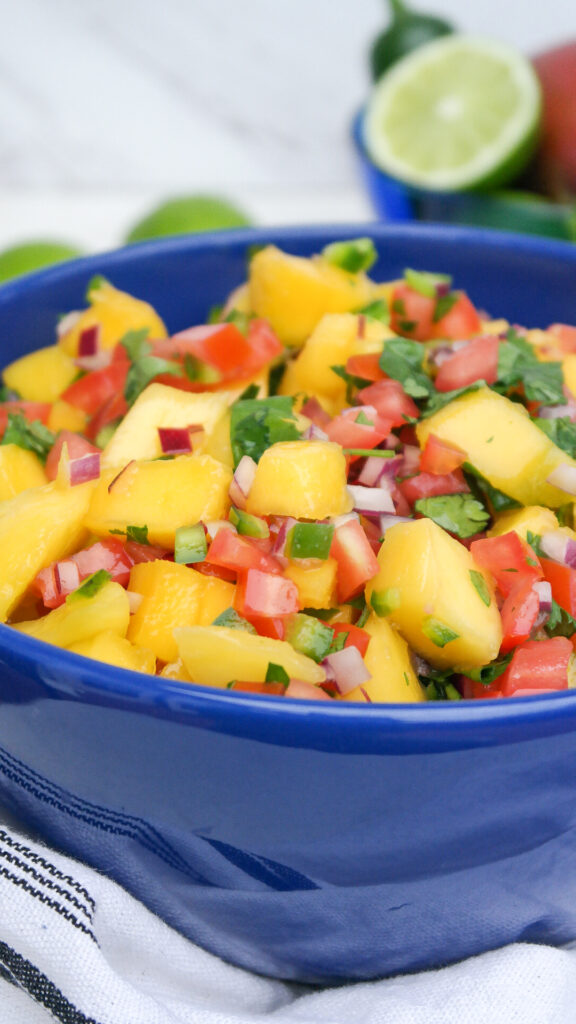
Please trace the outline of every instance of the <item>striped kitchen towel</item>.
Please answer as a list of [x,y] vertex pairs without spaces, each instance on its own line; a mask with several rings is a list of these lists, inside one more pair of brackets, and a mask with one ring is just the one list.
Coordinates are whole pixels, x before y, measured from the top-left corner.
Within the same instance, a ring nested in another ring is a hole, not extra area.
[[0,1024],[260,1024],[264,1021],[280,1024],[454,1024],[573,1024],[576,1019],[576,952],[533,945],[513,945],[438,971],[328,989],[298,986],[254,975],[225,963],[184,939],[109,879],[18,834],[6,825],[0,825]]

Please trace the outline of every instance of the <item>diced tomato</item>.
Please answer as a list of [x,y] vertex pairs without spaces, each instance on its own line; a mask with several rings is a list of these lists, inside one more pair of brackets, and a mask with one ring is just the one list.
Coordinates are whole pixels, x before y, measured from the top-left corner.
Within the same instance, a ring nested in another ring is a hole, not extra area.
[[467,452],[431,434],[428,437],[420,461],[421,472],[441,476],[448,475],[461,466],[467,460]]
[[411,397],[407,395],[399,381],[391,379],[384,379],[376,382],[359,392],[358,399],[362,404],[374,407],[383,420],[390,421],[393,427],[398,427],[406,425],[407,420],[420,418],[420,411]]
[[548,328],[548,332],[553,336],[553,339],[559,342],[561,350],[565,353],[576,353],[576,326],[561,324],[553,324]]
[[568,685],[568,665],[573,649],[570,640],[564,637],[556,637],[537,641],[528,641],[516,648],[509,666],[504,674],[495,682],[499,683],[504,696],[515,696],[519,690],[530,693],[566,689]]
[[433,318],[437,299],[425,296],[402,281],[393,289],[390,306],[390,326],[395,333],[419,341],[426,341],[432,337]]
[[471,679],[465,676],[461,676],[459,680],[459,684],[462,695],[464,699],[504,698],[504,695],[499,685],[502,677],[498,677],[492,684],[485,684]]
[[45,425],[47,424],[51,409],[51,404],[38,402],[15,400],[5,401],[0,403],[0,436],[4,435],[8,422],[8,414],[21,414],[28,422],[40,421]]
[[169,553],[167,550],[157,545],[143,544],[133,540],[126,540],[125,545],[125,549],[133,564],[138,564],[144,562],[159,560],[165,558]]
[[91,444],[85,437],[72,431],[64,430],[58,433],[56,440],[49,453],[46,462],[45,468],[48,479],[52,480],[56,479],[63,446],[66,445],[69,458],[73,460],[92,453],[99,453],[100,449]]
[[340,603],[357,594],[369,580],[373,578],[379,571],[379,564],[359,520],[353,518],[336,527],[331,544],[330,556],[336,559],[338,566],[337,595]]
[[361,522],[362,527],[373,551],[377,554],[381,546],[382,538],[382,530],[378,523],[366,517],[362,517]]
[[90,420],[86,427],[86,435],[91,439],[95,439],[104,427],[124,417],[128,411],[128,405],[124,396],[123,392],[118,392],[107,400]]
[[330,414],[324,409],[316,397],[312,395],[304,404],[301,409],[301,414],[309,419],[313,423],[322,429],[330,422],[331,418]]
[[71,384],[63,393],[61,398],[76,407],[81,409],[90,416],[94,415],[106,401],[119,393],[123,393],[129,366],[128,362],[118,362],[112,363],[104,369],[96,370],[88,373]]
[[[364,408],[355,407],[344,411],[324,427],[329,438],[346,448],[374,448],[389,436],[392,426],[391,422],[382,418],[373,407],[369,406]],[[361,422],[363,416],[370,421],[367,423]]]
[[268,682],[262,682],[235,680],[229,689],[236,691],[251,693],[258,693],[270,695],[278,695],[283,696],[285,692],[286,687],[283,683],[274,681]]
[[412,506],[417,499],[441,495],[469,492],[469,488],[461,471],[457,469],[454,472],[442,475],[422,472],[400,481],[398,485],[402,493]]
[[171,354],[182,357],[191,355],[215,369],[220,373],[222,380],[244,379],[257,373],[283,352],[283,346],[266,320],[256,318],[249,322],[247,336],[243,334],[235,324],[226,322],[217,324],[196,326],[180,332],[154,348],[156,354]]
[[540,606],[539,596],[533,588],[533,579],[520,577],[521,582],[517,585],[505,599],[500,612],[502,620],[503,639],[501,646],[501,652],[506,653],[528,640],[538,617]]
[[[254,569],[249,569],[240,575],[237,586],[234,601],[234,606],[240,615],[251,616],[259,616],[267,618],[276,618],[294,614],[299,611],[299,596],[298,589],[294,582],[286,577]],[[223,533],[230,531],[219,531]]]
[[270,325],[265,319],[255,318],[250,321],[248,329],[248,342],[251,348],[251,354],[246,367],[251,375],[255,374],[283,352],[283,346]]
[[566,611],[576,618],[576,570],[543,557],[540,561],[544,576],[551,586],[553,599]]
[[498,375],[498,367],[499,341],[496,336],[487,335],[474,339],[444,362],[440,367],[434,382],[438,391],[445,392],[465,387],[480,380],[484,380],[488,385],[492,385],[496,382]]
[[344,647],[355,646],[359,651],[363,658],[367,651],[371,638],[370,634],[362,628],[352,624],[339,622],[330,624],[330,628],[337,634],[347,633]]
[[380,353],[365,353],[350,356],[346,363],[346,371],[350,374],[365,380],[376,382],[386,378],[385,373],[381,370],[379,362],[380,358]]
[[543,570],[538,560],[529,546],[514,530],[502,535],[475,540],[470,546],[471,553],[478,566],[492,575],[496,585],[504,597],[508,597],[520,583],[529,580],[531,584],[543,578]]
[[476,309],[466,294],[462,291],[455,293],[458,297],[451,309],[442,317],[433,323],[430,338],[444,338],[452,340],[464,339],[479,333],[482,328],[482,322]]
[[219,566],[236,571],[251,570],[258,570],[264,573],[282,575],[283,568],[279,560],[262,549],[253,538],[241,535],[230,529],[221,529],[213,539],[208,550],[205,561],[210,564]]
[[205,561],[194,564],[194,570],[200,572],[204,575],[210,576],[221,579],[227,582],[236,583],[237,581],[238,573],[234,571],[221,566],[213,565]]
[[110,573],[112,581],[127,586],[133,562],[121,541],[114,538],[106,538],[70,556],[64,562],[73,563],[77,566],[79,579],[75,579],[72,585],[66,585],[66,574],[59,571],[60,562],[53,563],[38,573],[31,585],[31,589],[40,595],[45,606],[52,609],[64,603],[67,594],[71,593],[82,580],[102,569]]
[[287,619],[280,617],[269,617],[246,614],[244,617],[255,627],[259,635],[268,637],[274,639],[284,640],[286,633],[286,623]]

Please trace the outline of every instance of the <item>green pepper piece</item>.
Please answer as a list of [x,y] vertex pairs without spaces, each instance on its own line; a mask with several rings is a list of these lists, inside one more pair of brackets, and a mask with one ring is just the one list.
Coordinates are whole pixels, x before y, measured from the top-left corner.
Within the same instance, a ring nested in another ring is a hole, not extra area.
[[431,14],[420,13],[410,10],[403,0],[388,0],[392,16],[391,25],[375,39],[369,55],[372,77],[375,82],[397,61],[415,49],[437,38],[453,33],[455,27],[446,20]]

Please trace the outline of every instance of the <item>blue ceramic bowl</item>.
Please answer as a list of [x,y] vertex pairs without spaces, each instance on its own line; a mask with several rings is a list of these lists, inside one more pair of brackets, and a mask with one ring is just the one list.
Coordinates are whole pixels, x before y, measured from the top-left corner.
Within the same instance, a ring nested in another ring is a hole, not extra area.
[[352,137],[361,179],[377,216],[384,221],[401,223],[417,221],[478,226],[573,241],[576,237],[576,227],[573,205],[552,203],[526,191],[460,192],[433,192],[410,186],[388,175],[373,162],[367,151],[363,138],[363,109],[353,118]]
[[[110,875],[183,934],[227,960],[268,975],[311,982],[362,979],[436,966],[514,941],[563,943],[576,937],[576,692],[509,700],[420,705],[361,705],[280,700],[197,687],[117,669],[62,651],[0,626],[0,808],[48,842]],[[336,238],[367,234],[365,226],[237,232],[148,243],[54,268],[0,288],[0,335],[3,361],[51,342],[57,314],[81,305],[88,280],[97,272],[154,303],[172,331],[195,322],[244,278],[248,247],[270,240],[297,254],[311,254]],[[407,265],[452,273],[479,305],[520,322],[543,326],[553,320],[576,322],[576,249],[562,243],[470,231],[409,227],[371,229],[380,254],[374,276],[394,279]]]

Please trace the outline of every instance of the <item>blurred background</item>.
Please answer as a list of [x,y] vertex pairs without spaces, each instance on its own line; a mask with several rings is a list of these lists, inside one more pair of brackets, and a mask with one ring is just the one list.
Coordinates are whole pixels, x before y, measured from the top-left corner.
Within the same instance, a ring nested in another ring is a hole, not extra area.
[[[0,0],[2,31],[0,35],[0,247],[42,236],[66,240],[87,252],[119,245],[128,228],[157,202],[175,195],[206,192],[230,197],[258,224],[364,220],[374,216],[358,175],[350,138],[350,121],[369,91],[368,49],[389,18],[385,0],[355,0],[349,3],[319,0],[165,0],[156,4],[127,0]],[[549,0],[544,4],[527,4],[525,0],[417,0],[416,7],[456,22],[461,30],[496,37],[530,55],[576,36],[576,12],[568,0]]]

